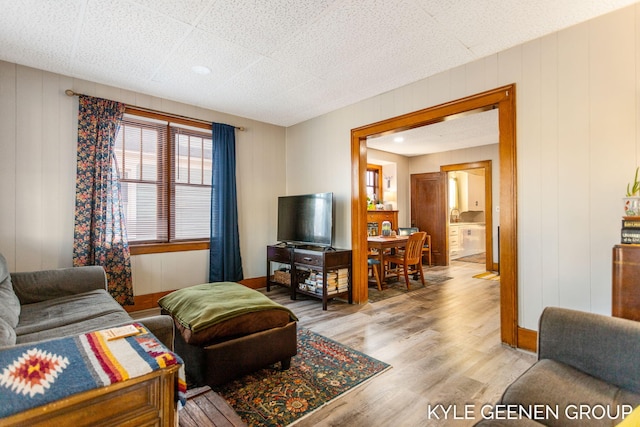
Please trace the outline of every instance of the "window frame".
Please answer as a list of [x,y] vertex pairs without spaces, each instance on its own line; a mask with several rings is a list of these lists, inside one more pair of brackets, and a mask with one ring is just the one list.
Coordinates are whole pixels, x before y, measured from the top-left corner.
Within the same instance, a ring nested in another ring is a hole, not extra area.
[[[194,239],[170,242],[129,242],[130,255],[136,255],[173,252],[201,250],[206,250],[210,249],[210,239]],[[212,132],[212,124],[200,121],[171,115],[130,106],[126,106],[125,114],[129,114],[137,117],[164,121],[181,125],[198,128],[204,131]],[[175,192],[173,182],[171,181],[175,179],[171,174],[171,163],[174,158],[174,143],[171,138],[170,125],[167,123],[167,139],[169,146],[163,146],[162,149],[168,150],[162,172],[163,176],[170,176],[169,181],[165,183],[169,187],[166,194],[169,199],[165,206],[170,210],[170,204],[174,204]],[[174,219],[172,213],[168,212],[166,214],[169,219],[169,226]]]
[[[378,175],[375,183],[373,187],[374,193],[372,194],[376,194],[377,198],[376,202],[380,203],[379,202],[382,198],[383,185],[382,166],[375,164],[367,164],[366,172],[372,172]],[[365,182],[365,186],[368,187],[366,184]]]

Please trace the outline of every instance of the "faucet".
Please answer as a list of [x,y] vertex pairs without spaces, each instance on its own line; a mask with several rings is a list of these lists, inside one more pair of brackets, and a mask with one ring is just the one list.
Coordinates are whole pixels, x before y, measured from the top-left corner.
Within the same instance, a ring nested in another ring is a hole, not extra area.
[[459,218],[460,214],[459,210],[455,208],[452,208],[450,214],[450,222],[459,222]]

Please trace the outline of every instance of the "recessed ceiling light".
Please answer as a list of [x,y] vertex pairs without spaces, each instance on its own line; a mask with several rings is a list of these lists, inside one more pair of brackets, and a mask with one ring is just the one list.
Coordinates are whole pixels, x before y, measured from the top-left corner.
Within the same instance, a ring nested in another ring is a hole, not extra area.
[[404,142],[404,138],[400,136],[398,136],[393,139],[393,141],[396,143],[400,143]]
[[211,73],[211,71],[208,67],[200,65],[197,65],[192,67],[192,71],[197,74],[205,75]]

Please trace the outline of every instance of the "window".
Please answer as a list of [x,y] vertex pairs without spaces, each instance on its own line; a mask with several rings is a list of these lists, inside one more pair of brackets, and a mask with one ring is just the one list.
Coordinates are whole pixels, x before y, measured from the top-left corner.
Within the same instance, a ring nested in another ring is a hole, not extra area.
[[193,242],[208,242],[210,237],[210,209],[212,166],[212,143],[210,131],[186,125],[184,120],[177,124],[172,118],[156,114],[137,115],[128,110],[123,119],[115,144],[115,160],[119,173],[127,227],[128,238],[133,250],[138,245],[158,244],[163,245]]
[[366,184],[367,196],[369,200],[373,203],[382,200],[382,167],[378,165],[368,164],[366,172]]

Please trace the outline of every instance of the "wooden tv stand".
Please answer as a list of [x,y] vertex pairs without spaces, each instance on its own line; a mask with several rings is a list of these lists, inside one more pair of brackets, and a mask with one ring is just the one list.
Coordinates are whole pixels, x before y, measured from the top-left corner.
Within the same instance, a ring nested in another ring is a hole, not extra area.
[[129,426],[150,425],[168,427],[177,427],[175,388],[180,365],[173,365],[136,378],[80,393],[61,399],[57,401],[0,419],[0,426],[38,426],[67,425],[75,427],[105,425],[125,425]]
[[[291,299],[296,300],[298,293],[322,300],[322,309],[327,311],[327,302],[336,297],[346,297],[350,305],[353,301],[352,296],[352,251],[347,249],[298,247],[288,246],[280,244],[267,246],[267,289],[269,293],[271,285],[277,284],[290,287],[291,293]],[[327,282],[330,272],[336,275],[338,271],[346,271],[346,277],[347,287],[339,292],[335,292],[327,289]],[[314,270],[321,278],[323,289],[310,291],[302,288],[305,280],[299,276]],[[286,264],[290,270],[288,283],[278,282],[272,271],[271,263]]]

